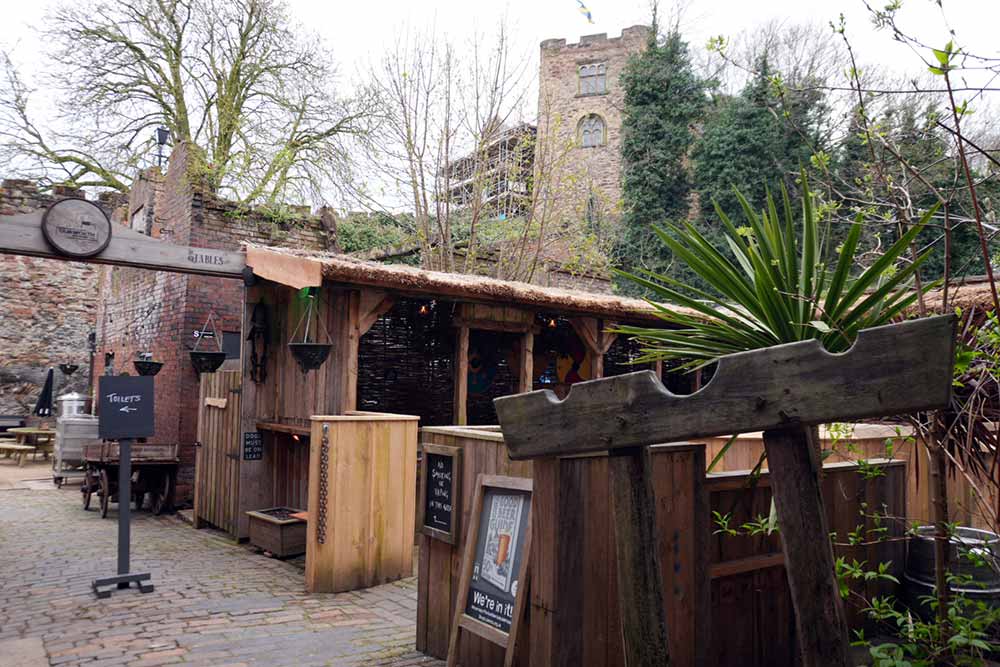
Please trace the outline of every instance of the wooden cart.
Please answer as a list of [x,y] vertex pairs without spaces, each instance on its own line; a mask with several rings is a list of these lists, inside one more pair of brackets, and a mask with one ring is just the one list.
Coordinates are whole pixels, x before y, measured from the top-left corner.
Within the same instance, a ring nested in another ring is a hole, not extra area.
[[[137,510],[141,509],[147,492],[151,495],[150,509],[157,515],[172,505],[179,461],[177,444],[141,444],[132,444],[131,456],[132,466],[132,498],[135,502]],[[84,510],[89,509],[93,493],[98,494],[102,519],[106,516],[110,502],[119,502],[118,487],[119,447],[117,443],[84,445],[85,478],[81,489]]]

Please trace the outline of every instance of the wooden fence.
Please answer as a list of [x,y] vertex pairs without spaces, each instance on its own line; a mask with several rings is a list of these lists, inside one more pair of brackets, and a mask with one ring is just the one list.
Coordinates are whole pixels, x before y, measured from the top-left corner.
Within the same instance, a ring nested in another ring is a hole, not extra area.
[[[587,456],[529,462],[510,462],[501,435],[495,430],[445,427],[421,429],[421,442],[463,447],[461,487],[462,520],[456,545],[420,536],[417,633],[417,650],[442,658],[446,656],[460,567],[476,476],[480,473],[533,477],[536,521],[532,552],[529,614],[520,630],[516,660],[517,665],[623,665],[612,526],[609,519],[607,457]],[[768,514],[770,503],[769,479],[765,473],[753,489],[747,489],[748,471],[705,475],[705,445],[672,445],[653,448],[652,457],[662,569],[673,665],[739,665],[776,667],[796,665],[794,622],[778,535],[734,536],[717,533],[712,511],[729,516],[730,525],[738,526]],[[873,522],[861,515],[862,506],[885,508],[891,513],[905,514],[905,463],[885,463],[882,476],[864,480],[852,463],[827,464],[823,491],[830,525],[843,539],[860,525],[871,529]],[[897,575],[903,566],[902,542],[896,541],[862,547],[838,548],[838,556],[871,562],[891,561]],[[466,634],[459,659],[462,665],[502,665],[503,653],[496,646]],[[857,628],[864,619],[849,606],[852,625]],[[901,532],[901,527],[890,525],[890,531]]]

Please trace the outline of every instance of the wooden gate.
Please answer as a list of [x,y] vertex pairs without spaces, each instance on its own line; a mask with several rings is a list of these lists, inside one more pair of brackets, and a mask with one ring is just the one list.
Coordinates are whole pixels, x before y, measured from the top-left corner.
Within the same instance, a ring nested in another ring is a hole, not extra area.
[[201,376],[199,404],[198,439],[194,509],[195,526],[200,527],[210,524],[232,535],[237,535],[240,450],[240,397],[241,375],[240,371],[221,371]]

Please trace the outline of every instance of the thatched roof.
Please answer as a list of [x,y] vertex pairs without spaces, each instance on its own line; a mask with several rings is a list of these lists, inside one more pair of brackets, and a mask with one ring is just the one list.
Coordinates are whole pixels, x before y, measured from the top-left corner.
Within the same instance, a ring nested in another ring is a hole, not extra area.
[[[948,293],[949,310],[958,307],[965,309],[976,307],[987,310],[993,310],[993,302],[990,284],[987,278],[983,276],[965,278],[960,284],[952,284]],[[925,298],[925,303],[928,309],[935,312],[940,312],[942,308],[943,289],[939,288],[928,293]],[[996,276],[999,281],[1000,276]]]
[[645,301],[613,295],[592,293],[464,274],[425,270],[416,267],[375,263],[340,254],[309,252],[249,245],[247,249],[247,263],[259,277],[298,289],[320,285],[323,280],[340,285],[376,288],[398,293],[429,298],[511,305],[532,309],[626,321],[660,321],[654,314],[654,308]]

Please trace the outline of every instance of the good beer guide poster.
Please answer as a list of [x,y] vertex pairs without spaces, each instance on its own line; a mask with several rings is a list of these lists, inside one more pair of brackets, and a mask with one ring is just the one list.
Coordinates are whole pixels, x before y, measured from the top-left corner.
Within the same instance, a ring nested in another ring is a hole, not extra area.
[[530,495],[526,492],[516,491],[508,489],[487,487],[484,492],[479,532],[465,612],[469,616],[509,634],[512,622],[522,559],[530,556],[525,552],[523,537],[526,533]]

